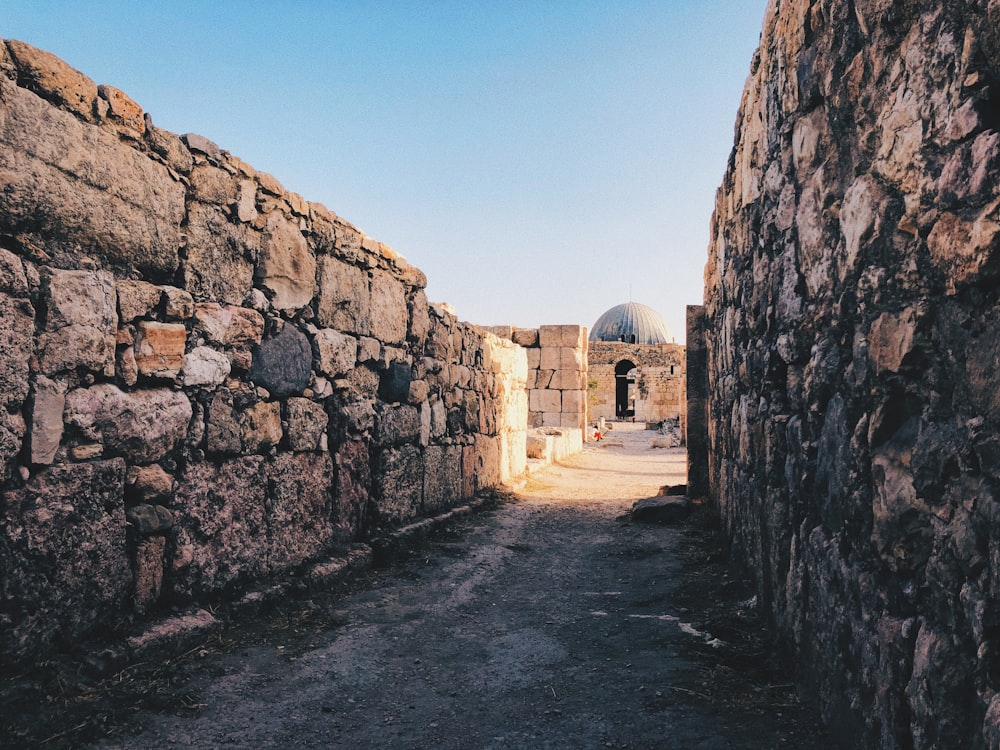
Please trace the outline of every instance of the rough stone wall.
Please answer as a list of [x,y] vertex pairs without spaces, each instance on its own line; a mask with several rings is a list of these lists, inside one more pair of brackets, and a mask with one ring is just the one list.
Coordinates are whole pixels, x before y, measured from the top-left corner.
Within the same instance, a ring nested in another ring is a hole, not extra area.
[[17,661],[106,628],[119,628],[171,606],[235,593],[250,582],[296,569],[378,529],[441,510],[524,471],[527,418],[526,352],[427,303],[423,273],[319,204],[309,203],[201,136],[165,133],[125,93],[95,83],[54,56],[19,42],[0,40],[0,530],[0,661]]
[[734,151],[718,199],[706,276],[711,491],[736,549],[758,581],[759,603],[800,665],[828,720],[848,745],[872,748],[1000,747],[1000,451],[1000,180],[1000,113],[996,99],[1000,74],[1000,3],[955,0],[772,0],[740,110]]
[[616,365],[625,360],[633,362],[638,368],[635,386],[635,414],[637,421],[658,422],[665,420],[678,420],[683,423],[686,418],[685,399],[686,358],[684,346],[675,344],[647,345],[597,341],[590,343],[588,358],[588,376],[592,386],[589,393],[591,419],[616,419]]

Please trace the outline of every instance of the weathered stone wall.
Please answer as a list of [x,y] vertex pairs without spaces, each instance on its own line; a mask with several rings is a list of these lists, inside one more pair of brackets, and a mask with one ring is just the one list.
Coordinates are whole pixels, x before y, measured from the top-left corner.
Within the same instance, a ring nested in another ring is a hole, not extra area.
[[319,204],[308,202],[199,135],[175,136],[156,127],[138,105],[117,89],[99,86],[55,57],[19,42],[0,40],[0,535],[0,659],[29,659],[54,643],[71,642],[103,628],[119,628],[170,606],[228,595],[259,579],[292,571],[378,529],[438,512],[524,471],[528,377],[526,352],[427,303],[423,273]]
[[593,385],[589,393],[591,419],[616,419],[616,367],[621,361],[630,360],[638,369],[635,385],[635,416],[638,421],[659,422],[666,420],[679,420],[682,424],[686,418],[685,399],[686,358],[684,346],[675,344],[642,345],[619,342],[594,341],[590,343],[588,358],[588,378]]
[[1000,747],[1000,451],[1000,174],[1000,113],[996,99],[1000,77],[1000,3],[954,0],[772,0],[740,110],[734,151],[718,199],[706,279],[711,491],[736,549],[757,579],[760,603],[817,695],[824,716],[849,745],[871,748]]

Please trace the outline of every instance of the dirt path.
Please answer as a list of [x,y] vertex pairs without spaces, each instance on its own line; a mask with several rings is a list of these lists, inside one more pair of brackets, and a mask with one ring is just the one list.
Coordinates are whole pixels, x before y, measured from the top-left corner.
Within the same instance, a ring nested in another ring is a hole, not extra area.
[[368,586],[345,597],[303,602],[251,636],[228,633],[230,649],[213,649],[179,667],[160,697],[110,730],[114,737],[97,746],[105,748],[451,748],[676,748],[697,749],[799,747],[824,742],[812,731],[813,720],[796,700],[787,680],[767,662],[752,618],[739,603],[746,591],[726,577],[710,531],[691,524],[678,528],[632,524],[620,518],[635,499],[656,494],[659,487],[684,481],[684,451],[649,448],[653,433],[620,428],[579,456],[534,475],[515,501],[469,518],[441,533],[389,569],[375,573]]

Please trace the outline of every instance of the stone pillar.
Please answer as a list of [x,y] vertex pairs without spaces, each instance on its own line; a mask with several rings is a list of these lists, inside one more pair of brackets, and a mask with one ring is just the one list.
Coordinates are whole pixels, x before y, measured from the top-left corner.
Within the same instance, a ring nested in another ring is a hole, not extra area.
[[689,305],[687,311],[686,389],[687,393],[687,409],[686,432],[688,474],[687,478],[688,496],[693,498],[707,496],[709,489],[709,472],[707,412],[708,387],[705,307]]

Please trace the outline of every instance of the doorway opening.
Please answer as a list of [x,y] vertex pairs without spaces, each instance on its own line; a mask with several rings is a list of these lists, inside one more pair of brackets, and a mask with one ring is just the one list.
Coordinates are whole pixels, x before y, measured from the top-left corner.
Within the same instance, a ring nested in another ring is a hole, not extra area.
[[629,360],[623,360],[615,366],[616,392],[616,418],[621,419],[635,417],[635,387],[636,365]]

